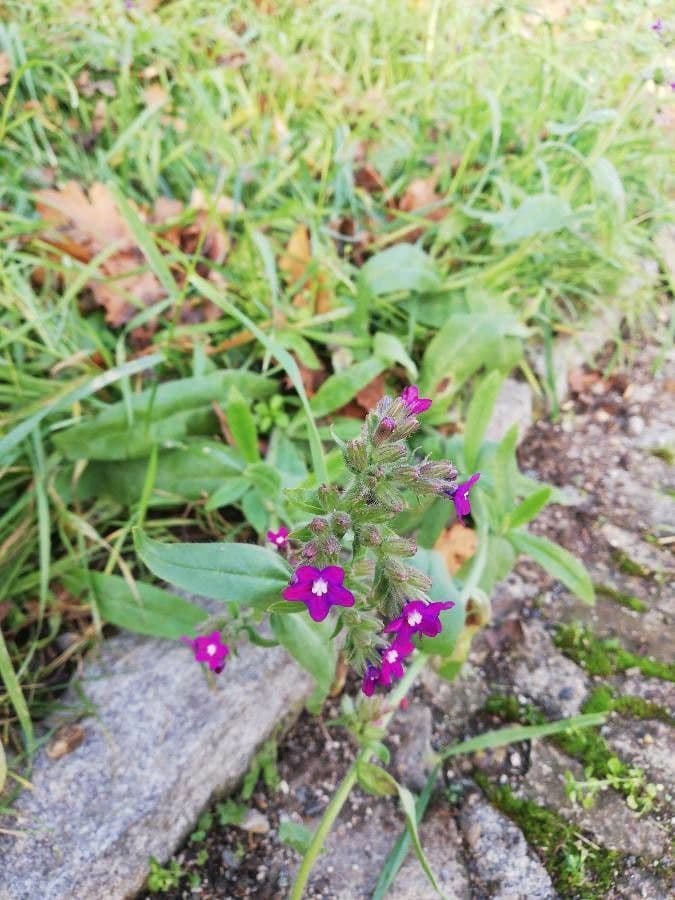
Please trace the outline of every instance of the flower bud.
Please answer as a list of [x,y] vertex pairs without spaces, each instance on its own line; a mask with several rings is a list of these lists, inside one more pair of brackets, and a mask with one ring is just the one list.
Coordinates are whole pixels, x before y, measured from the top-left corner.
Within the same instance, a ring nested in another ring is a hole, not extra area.
[[325,540],[323,544],[323,551],[327,556],[334,557],[338,557],[341,551],[341,546],[338,540],[333,535],[329,535]]
[[408,452],[407,447],[402,443],[390,443],[376,447],[373,453],[373,462],[384,465],[398,463],[407,458]]
[[451,481],[457,478],[457,470],[453,464],[447,460],[428,460],[420,464],[419,469],[421,474],[426,477]]
[[396,428],[396,421],[390,416],[385,416],[378,424],[373,435],[373,443],[376,447],[389,440],[389,439]]
[[319,517],[315,517],[309,524],[309,529],[313,534],[318,535],[328,532],[328,524],[326,520]]
[[365,443],[358,439],[353,439],[347,443],[344,452],[344,456],[346,464],[350,470],[356,473],[362,473],[368,466],[368,449]]
[[305,560],[310,561],[316,558],[319,552],[319,548],[316,542],[310,541],[302,547],[301,555]]
[[419,421],[415,418],[411,416],[400,423],[392,433],[392,440],[397,440],[406,439],[419,429],[420,425]]
[[332,517],[332,524],[334,532],[341,537],[351,528],[352,522],[351,518],[346,512],[335,512]]
[[386,480],[382,480],[378,484],[375,492],[377,501],[392,512],[397,513],[402,511],[405,506],[403,499],[398,490],[392,486],[390,482]]
[[318,487],[317,494],[319,502],[324,511],[332,511],[337,504],[339,495],[337,485],[322,484]]
[[367,525],[360,529],[360,537],[363,544],[372,547],[379,547],[382,543],[382,536],[378,528],[373,525]]
[[417,551],[417,542],[412,538],[407,538],[394,534],[384,539],[382,543],[383,550],[387,553],[395,556],[406,557],[413,557]]
[[387,577],[392,583],[401,586],[408,584],[408,567],[404,565],[397,560],[393,559],[388,559],[385,563],[384,570]]
[[427,594],[432,587],[432,579],[428,576],[413,567],[406,566],[406,579],[407,591],[410,595]]

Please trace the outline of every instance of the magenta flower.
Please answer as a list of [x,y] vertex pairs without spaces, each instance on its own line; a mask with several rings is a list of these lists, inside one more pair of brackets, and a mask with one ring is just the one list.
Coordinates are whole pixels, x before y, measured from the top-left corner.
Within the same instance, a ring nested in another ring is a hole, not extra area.
[[369,664],[366,668],[364,672],[361,691],[368,697],[372,696],[376,687],[380,683],[381,671],[379,667]]
[[288,542],[288,537],[290,530],[284,526],[280,526],[277,531],[268,530],[267,535],[267,539],[273,544],[280,549],[286,546]]
[[354,605],[354,595],[343,586],[344,570],[338,566],[330,566],[320,569],[310,566],[301,566],[295,572],[290,585],[282,593],[283,597],[290,601],[300,601],[306,604],[310,617],[315,621],[320,622],[326,618],[331,607],[335,605],[350,607]]
[[407,408],[410,415],[415,415],[425,411],[432,405],[432,400],[428,398],[420,398],[418,387],[414,385],[410,385],[401,392],[400,398]]
[[433,637],[439,634],[443,628],[440,619],[440,614],[443,610],[453,608],[455,604],[451,601],[427,603],[421,600],[413,600],[404,605],[401,616],[391,621],[383,630],[387,633],[396,633],[400,636],[420,633],[428,637]]
[[184,636],[180,639],[192,648],[195,661],[208,664],[209,668],[217,674],[223,671],[226,657],[229,655],[229,647],[222,642],[220,633],[215,631],[210,634],[192,639]]
[[458,520],[463,523],[463,517],[471,514],[471,507],[469,497],[470,490],[480,477],[480,473],[475,473],[465,482],[459,483],[453,491],[447,495],[453,500]]
[[657,18],[655,22],[650,26],[652,31],[658,34],[662,33],[664,29],[664,24],[662,18]]
[[389,686],[393,678],[400,679],[403,675],[404,671],[402,661],[413,652],[414,647],[407,632],[397,635],[394,641],[383,651],[380,669],[380,673],[379,683],[385,686]]

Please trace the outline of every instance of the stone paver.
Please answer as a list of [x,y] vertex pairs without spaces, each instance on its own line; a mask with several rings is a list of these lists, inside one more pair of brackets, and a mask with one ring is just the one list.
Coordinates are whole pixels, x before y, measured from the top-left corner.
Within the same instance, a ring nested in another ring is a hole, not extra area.
[[265,650],[248,645],[228,664],[227,677],[209,683],[187,649],[176,642],[147,640],[125,635],[105,642],[100,661],[86,667],[82,688],[97,714],[84,720],[85,741],[72,752],[53,762],[42,752],[36,760],[31,779],[34,789],[21,794],[15,806],[14,828],[28,832],[26,837],[17,839],[0,834],[1,881],[0,900],[116,900],[134,894],[145,881],[149,856],[167,859],[214,794],[233,788],[245,773],[257,748],[283,722],[293,718],[311,692],[312,682],[281,649]]

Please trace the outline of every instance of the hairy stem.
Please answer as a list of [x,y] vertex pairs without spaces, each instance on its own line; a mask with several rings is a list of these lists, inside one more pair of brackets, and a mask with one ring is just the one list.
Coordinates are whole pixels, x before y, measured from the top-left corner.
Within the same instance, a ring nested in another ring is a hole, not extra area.
[[[372,750],[362,749],[352,764],[327,807],[304,856],[288,900],[301,900],[313,867],[331,829],[357,780],[357,769],[360,762],[367,762],[372,756]],[[386,730],[397,709],[426,663],[427,655],[417,652],[404,676],[388,697],[387,708],[380,721],[381,727]]]

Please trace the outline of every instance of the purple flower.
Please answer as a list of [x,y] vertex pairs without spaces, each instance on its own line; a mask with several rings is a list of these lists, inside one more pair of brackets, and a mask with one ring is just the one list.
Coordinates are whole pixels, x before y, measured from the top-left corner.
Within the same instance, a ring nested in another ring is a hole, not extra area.
[[216,673],[221,673],[224,667],[225,660],[229,653],[229,647],[222,642],[220,633],[215,631],[210,634],[192,639],[184,636],[180,639],[192,648],[195,661],[202,663],[207,663],[210,669]]
[[310,566],[301,566],[296,570],[290,585],[281,593],[285,599],[291,601],[300,601],[306,604],[310,617],[315,621],[320,622],[326,618],[331,607],[335,605],[350,607],[354,605],[354,595],[343,586],[344,570],[338,566],[330,566],[320,569]]
[[662,33],[664,29],[664,25],[663,21],[660,17],[655,20],[650,27],[652,31],[658,34]]
[[453,491],[447,494],[453,501],[458,519],[462,524],[463,517],[471,514],[471,509],[469,497],[469,493],[474,484],[480,479],[480,473],[475,473],[465,482],[459,483]]
[[404,671],[402,661],[413,652],[414,647],[407,632],[396,636],[395,640],[387,647],[384,650],[382,654],[382,662],[380,668],[380,673],[379,683],[385,686],[389,686],[393,678],[400,679],[403,675]]
[[396,633],[400,636],[420,633],[428,637],[433,637],[439,634],[443,628],[440,619],[440,614],[443,610],[453,608],[455,604],[451,601],[427,603],[421,600],[413,600],[404,605],[401,616],[393,620],[383,630],[388,633]]
[[281,526],[276,532],[271,530],[267,531],[267,539],[273,544],[280,549],[286,546],[289,540],[287,540],[290,530],[284,526]]
[[381,673],[380,667],[369,664],[366,668],[364,672],[361,691],[368,697],[373,696],[376,686],[380,683]]
[[425,411],[432,405],[432,400],[428,398],[420,398],[418,387],[414,385],[410,385],[402,391],[400,398],[407,408],[410,415],[415,415]]

